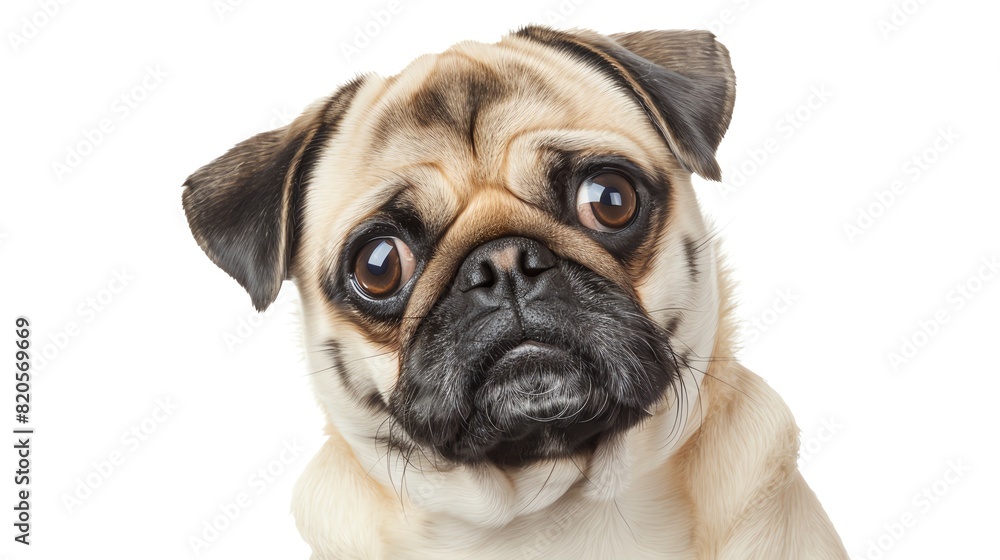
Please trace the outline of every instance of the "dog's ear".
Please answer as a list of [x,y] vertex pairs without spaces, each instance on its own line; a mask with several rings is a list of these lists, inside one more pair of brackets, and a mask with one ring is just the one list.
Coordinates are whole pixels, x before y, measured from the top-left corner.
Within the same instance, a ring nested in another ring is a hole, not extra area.
[[727,49],[715,40],[714,35],[706,31],[645,31],[616,34],[607,37],[591,31],[580,30],[561,32],[543,27],[531,26],[518,31],[516,35],[541,42],[580,58],[598,68],[622,87],[631,92],[647,113],[680,163],[705,178],[717,181],[721,179],[721,170],[715,158],[715,152],[730,122],[735,96],[735,78]]
[[296,226],[303,185],[318,154],[334,135],[342,116],[363,81],[358,78],[330,96],[315,103],[288,126],[251,137],[193,173],[184,183],[183,206],[194,237],[212,261],[240,283],[250,295],[254,306],[261,312],[276,299],[282,283],[287,277],[297,235]]

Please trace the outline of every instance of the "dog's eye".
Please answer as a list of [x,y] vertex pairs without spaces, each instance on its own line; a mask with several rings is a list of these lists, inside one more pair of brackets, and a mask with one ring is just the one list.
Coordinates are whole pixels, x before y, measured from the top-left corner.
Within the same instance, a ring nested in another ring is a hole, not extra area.
[[634,187],[624,176],[613,172],[602,172],[588,178],[580,185],[577,195],[577,212],[579,220],[584,226],[598,231],[609,232],[619,231],[629,225],[637,211],[637,196]]
[[412,277],[415,267],[415,259],[407,244],[395,237],[380,237],[367,242],[358,253],[355,259],[353,275],[357,286],[362,293],[372,298],[387,298],[395,293]]

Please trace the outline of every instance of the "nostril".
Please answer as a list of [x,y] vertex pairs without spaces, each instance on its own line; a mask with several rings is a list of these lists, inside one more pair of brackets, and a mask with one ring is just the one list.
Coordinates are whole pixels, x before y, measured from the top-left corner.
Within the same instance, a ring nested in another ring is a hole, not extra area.
[[521,269],[523,274],[527,277],[535,277],[550,269],[554,268],[556,265],[555,257],[548,249],[542,248],[537,249],[533,247],[522,254],[521,263]]
[[525,289],[520,280],[531,279],[533,284],[538,283],[537,277],[558,266],[558,259],[555,254],[540,242],[527,238],[514,237],[494,239],[479,246],[470,252],[460,266],[456,279],[455,289],[464,293],[481,287],[498,293],[494,296],[505,298],[509,296],[507,288]]
[[522,266],[522,272],[524,276],[529,278],[533,278],[552,268],[553,267],[544,267],[531,264],[527,262],[527,258]]
[[479,262],[477,266],[470,267],[470,268],[461,287],[461,292],[466,292],[476,288],[487,288],[493,286],[496,282],[496,278],[494,270],[488,261],[483,260]]
[[474,287],[488,287],[493,285],[496,281],[495,273],[493,267],[486,261],[482,261],[479,266],[479,275],[478,273],[479,280]]

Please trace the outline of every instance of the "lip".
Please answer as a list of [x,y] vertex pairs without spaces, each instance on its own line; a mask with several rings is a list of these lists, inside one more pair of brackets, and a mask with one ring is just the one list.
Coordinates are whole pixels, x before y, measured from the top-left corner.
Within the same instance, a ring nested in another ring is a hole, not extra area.
[[549,344],[533,340],[526,340],[521,341],[521,342],[502,356],[502,359],[508,359],[520,356],[526,354],[566,354],[567,352],[562,348]]
[[[570,355],[569,351],[559,346],[528,339],[524,339],[512,347],[497,348],[498,351],[487,358],[482,367],[482,371],[491,373],[500,368],[506,368],[516,362],[527,361],[537,362],[569,359]],[[481,382],[487,380],[483,378]]]

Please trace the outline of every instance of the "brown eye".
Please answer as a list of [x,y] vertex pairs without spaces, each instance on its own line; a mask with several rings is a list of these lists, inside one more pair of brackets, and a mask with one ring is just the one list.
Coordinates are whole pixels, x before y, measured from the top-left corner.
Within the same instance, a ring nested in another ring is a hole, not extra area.
[[365,244],[356,256],[354,266],[354,278],[359,289],[367,296],[378,299],[392,296],[411,277],[415,268],[415,260],[408,246],[399,239],[394,237],[375,238]]
[[637,210],[637,200],[636,191],[628,179],[618,173],[603,172],[588,178],[580,185],[577,196],[577,208],[578,216],[582,224],[597,231],[612,232],[620,230],[629,225]]

